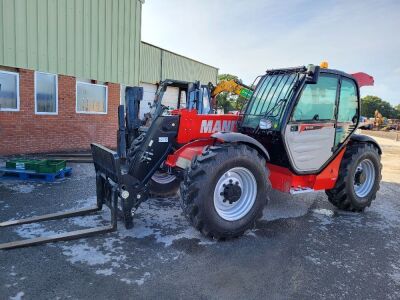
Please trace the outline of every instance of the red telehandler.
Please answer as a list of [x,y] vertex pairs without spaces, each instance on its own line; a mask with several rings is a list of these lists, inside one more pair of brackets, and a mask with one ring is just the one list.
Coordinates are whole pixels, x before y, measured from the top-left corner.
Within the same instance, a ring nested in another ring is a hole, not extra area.
[[[261,215],[271,188],[293,194],[325,190],[329,201],[339,209],[353,211],[363,211],[375,199],[381,179],[381,149],[375,140],[367,136],[355,134],[360,117],[360,86],[373,84],[373,78],[363,73],[351,75],[340,71],[312,65],[298,67],[269,70],[262,76],[243,111],[238,115],[199,114],[195,104],[201,101],[200,89],[195,89],[192,100],[195,106],[169,111],[161,105],[155,105],[148,131],[129,141],[127,159],[113,151],[97,144],[91,144],[96,174],[97,206],[91,210],[100,210],[104,204],[110,207],[112,224],[106,227],[86,229],[55,236],[2,244],[0,249],[7,249],[52,241],[70,239],[115,230],[117,215],[121,215],[127,228],[133,227],[133,216],[140,204],[148,198],[148,184],[153,174],[163,166],[180,180],[180,201],[184,213],[192,225],[206,236],[218,239],[238,237],[251,228]],[[156,97],[161,99],[167,87],[161,84]],[[38,218],[39,220],[57,218],[55,214]],[[26,220],[9,221],[13,224],[26,224]],[[62,218],[77,212],[61,213]]]

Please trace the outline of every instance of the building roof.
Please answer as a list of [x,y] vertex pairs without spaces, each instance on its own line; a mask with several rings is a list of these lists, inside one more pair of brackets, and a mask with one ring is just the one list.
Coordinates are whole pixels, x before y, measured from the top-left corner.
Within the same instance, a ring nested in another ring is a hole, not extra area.
[[168,52],[181,57],[192,61],[206,66],[214,68],[218,70],[219,70],[219,68],[194,59],[180,54],[169,50],[155,45],[144,41],[141,41],[142,43],[150,46],[153,47],[160,49],[160,50]]

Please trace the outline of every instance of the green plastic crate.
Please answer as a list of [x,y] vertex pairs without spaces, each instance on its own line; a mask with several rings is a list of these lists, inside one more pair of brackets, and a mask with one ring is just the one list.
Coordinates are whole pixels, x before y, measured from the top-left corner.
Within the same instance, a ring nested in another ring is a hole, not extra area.
[[45,160],[38,164],[36,170],[39,173],[55,173],[66,168],[66,161],[64,160]]
[[19,159],[18,159],[11,159],[13,160],[6,161],[6,168],[20,170],[31,170],[36,171],[39,164],[43,162],[42,160]]

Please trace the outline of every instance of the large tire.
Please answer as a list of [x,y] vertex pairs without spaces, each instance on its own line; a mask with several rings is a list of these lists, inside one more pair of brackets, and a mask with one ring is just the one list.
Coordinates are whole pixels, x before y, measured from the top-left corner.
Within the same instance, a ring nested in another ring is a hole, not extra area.
[[[181,205],[185,215],[191,224],[205,236],[218,239],[231,238],[242,235],[246,230],[252,228],[257,220],[262,216],[263,207],[266,203],[267,196],[270,186],[265,160],[254,148],[241,144],[223,144],[219,146],[207,147],[200,156],[194,158],[190,166],[185,173],[180,190]],[[239,186],[240,192],[238,192],[237,186]]]
[[380,187],[382,164],[381,166],[380,155],[377,148],[372,143],[356,143],[347,147],[343,158],[340,165],[339,176],[333,189],[326,191],[329,201],[335,206],[342,210],[357,212],[363,211],[365,208],[370,206],[372,201],[376,198],[376,194]]
[[148,184],[149,194],[152,197],[163,198],[176,196],[180,186],[180,182],[179,178],[171,174],[169,174],[161,170],[159,170],[153,175]]

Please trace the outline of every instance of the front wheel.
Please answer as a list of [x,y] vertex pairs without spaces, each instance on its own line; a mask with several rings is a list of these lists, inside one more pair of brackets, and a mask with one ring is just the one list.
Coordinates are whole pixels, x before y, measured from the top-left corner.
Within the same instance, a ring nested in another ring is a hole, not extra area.
[[351,211],[361,211],[370,206],[372,201],[376,198],[376,194],[379,189],[381,177],[381,171],[382,167],[378,150],[374,145],[362,143],[348,146],[346,150],[339,169],[339,176],[333,189],[326,191],[329,201],[339,209]]
[[182,207],[186,216],[193,226],[206,236],[219,239],[236,237],[241,235],[248,229],[253,227],[256,220],[262,216],[262,211],[265,204],[270,185],[265,160],[255,149],[245,145],[224,144],[220,146],[207,147],[201,155],[193,160],[191,166],[186,173],[180,189]]

